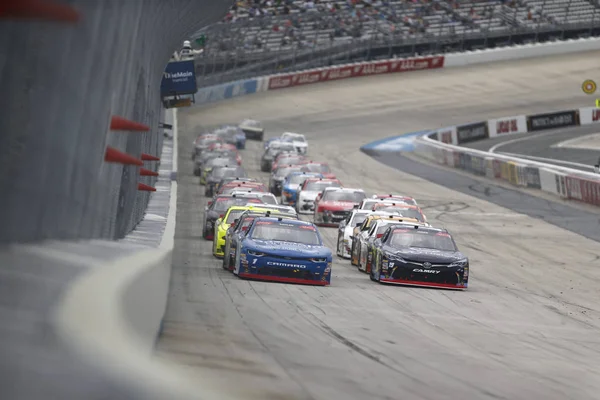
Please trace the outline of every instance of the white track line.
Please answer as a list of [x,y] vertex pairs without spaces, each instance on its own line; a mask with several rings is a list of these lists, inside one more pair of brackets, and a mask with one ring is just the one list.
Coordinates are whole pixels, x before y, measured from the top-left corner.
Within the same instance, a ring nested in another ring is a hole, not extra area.
[[591,138],[596,137],[600,138],[600,132],[591,134],[570,139],[560,142],[551,146],[553,148],[566,148],[583,149],[596,150],[600,149],[600,146],[591,146],[575,145],[575,143],[586,140]]
[[[506,145],[513,144],[511,143],[516,143],[534,138],[541,137],[557,133],[557,132],[553,131],[551,132],[547,132],[521,137],[503,142],[497,144],[491,147],[488,151],[492,153],[496,152],[497,149]],[[503,154],[507,154],[509,153],[505,153]]]

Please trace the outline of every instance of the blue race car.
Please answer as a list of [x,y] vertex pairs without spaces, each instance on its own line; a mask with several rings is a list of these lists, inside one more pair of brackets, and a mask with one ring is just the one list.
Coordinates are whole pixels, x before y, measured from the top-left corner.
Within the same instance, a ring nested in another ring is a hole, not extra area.
[[255,219],[244,237],[238,240],[234,256],[234,266],[233,273],[242,278],[271,281],[325,286],[330,284],[332,259],[332,251],[323,245],[322,239],[315,225],[306,221],[269,217],[261,217]]
[[293,206],[296,204],[298,193],[304,182],[306,180],[310,178],[324,178],[324,174],[313,172],[292,172],[287,175],[282,184],[281,203],[284,204]]

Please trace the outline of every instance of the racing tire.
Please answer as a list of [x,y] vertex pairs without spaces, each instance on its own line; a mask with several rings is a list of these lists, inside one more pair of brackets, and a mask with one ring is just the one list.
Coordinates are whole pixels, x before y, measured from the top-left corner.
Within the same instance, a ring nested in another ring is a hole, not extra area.
[[336,251],[336,255],[339,257],[343,257],[343,248],[340,247],[343,246],[343,236],[338,234],[337,245]]
[[[222,267],[224,270],[228,270],[229,269],[229,265],[231,260],[230,261],[230,256],[227,254],[225,254],[222,261]],[[224,249],[227,250],[227,248]]]
[[194,169],[193,172],[194,176],[200,176],[200,171],[196,169]]
[[235,256],[233,270],[232,269],[233,274],[239,277],[239,270],[238,266],[240,262],[239,251],[238,252],[236,248],[236,254]]

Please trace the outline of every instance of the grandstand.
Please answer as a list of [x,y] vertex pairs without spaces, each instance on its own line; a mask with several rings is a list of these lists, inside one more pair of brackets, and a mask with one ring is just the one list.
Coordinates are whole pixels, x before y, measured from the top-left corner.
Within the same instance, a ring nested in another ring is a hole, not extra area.
[[[600,26],[600,6],[597,0],[476,0],[472,1],[450,0],[415,0],[411,1],[391,0],[248,0],[235,3],[222,22],[209,27],[195,35],[208,38],[202,43],[203,55],[198,60],[199,65],[204,64],[200,72],[203,76],[235,69],[243,75],[243,67],[261,61],[265,69],[286,70],[293,66],[300,68],[346,61],[409,55],[413,53],[426,54],[489,47],[510,44],[588,36],[600,34],[593,29]],[[387,48],[382,51],[373,50]]]

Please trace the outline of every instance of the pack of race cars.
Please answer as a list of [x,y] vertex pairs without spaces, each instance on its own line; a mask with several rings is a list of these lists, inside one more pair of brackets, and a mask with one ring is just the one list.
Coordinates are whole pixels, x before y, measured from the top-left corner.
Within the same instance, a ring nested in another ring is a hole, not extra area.
[[376,282],[454,289],[468,288],[469,260],[459,249],[447,229],[432,227],[415,199],[406,195],[386,194],[367,195],[361,188],[345,187],[326,162],[313,161],[308,156],[308,142],[303,134],[288,132],[264,141],[260,164],[261,171],[270,173],[268,185],[255,178],[251,178],[243,167],[240,149],[244,149],[246,140],[264,140],[264,130],[260,122],[247,119],[237,126],[222,127],[212,132],[198,135],[192,153],[195,175],[200,177],[200,184],[205,186],[205,195],[210,198],[204,211],[203,238],[213,241],[212,254],[223,260],[223,267],[241,278],[316,285],[329,285],[331,281],[333,254],[324,244],[319,227],[337,227],[336,256],[346,259]]

